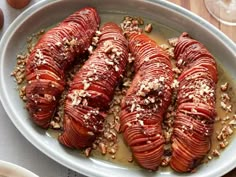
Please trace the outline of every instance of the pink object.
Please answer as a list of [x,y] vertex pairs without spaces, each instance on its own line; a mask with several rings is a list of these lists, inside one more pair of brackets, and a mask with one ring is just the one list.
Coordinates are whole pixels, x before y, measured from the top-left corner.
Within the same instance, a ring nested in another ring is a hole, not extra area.
[[28,5],[31,0],[7,0],[8,4],[12,7],[16,9],[20,9],[23,8]]
[[0,7],[0,30],[3,26],[4,22],[4,15],[2,9]]

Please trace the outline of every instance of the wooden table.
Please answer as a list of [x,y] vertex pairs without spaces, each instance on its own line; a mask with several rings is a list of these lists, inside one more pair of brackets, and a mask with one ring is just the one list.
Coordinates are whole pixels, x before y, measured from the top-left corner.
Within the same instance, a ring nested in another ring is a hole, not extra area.
[[[236,42],[236,26],[234,27],[225,25],[219,22],[210,15],[206,8],[204,4],[204,0],[169,0],[169,1],[179,5],[197,14],[214,25],[223,32],[230,38],[235,42]],[[223,176],[225,177],[236,177],[236,169],[235,169],[226,175]]]
[[205,0],[169,0],[169,1],[179,5],[197,14],[214,25],[227,35],[235,42],[236,42],[236,26],[234,27],[225,25],[219,22],[210,15],[205,6],[204,1]]

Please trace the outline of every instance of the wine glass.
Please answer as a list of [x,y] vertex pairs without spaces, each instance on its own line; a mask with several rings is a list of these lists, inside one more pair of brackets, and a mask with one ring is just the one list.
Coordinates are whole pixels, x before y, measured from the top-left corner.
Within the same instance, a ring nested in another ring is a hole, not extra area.
[[219,21],[223,24],[232,26],[236,26],[236,0],[204,0],[205,4],[206,7],[210,14]]

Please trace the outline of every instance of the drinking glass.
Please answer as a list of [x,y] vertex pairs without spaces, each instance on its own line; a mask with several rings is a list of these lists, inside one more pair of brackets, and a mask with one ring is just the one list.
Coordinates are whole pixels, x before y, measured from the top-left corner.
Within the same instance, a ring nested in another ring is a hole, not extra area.
[[236,0],[204,0],[205,4],[206,7],[210,14],[215,18],[222,23],[226,25],[235,26],[236,26]]

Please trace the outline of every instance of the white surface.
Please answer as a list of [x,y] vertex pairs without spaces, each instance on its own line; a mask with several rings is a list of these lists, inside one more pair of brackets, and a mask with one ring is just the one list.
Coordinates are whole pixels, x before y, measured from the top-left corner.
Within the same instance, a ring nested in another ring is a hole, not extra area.
[[7,161],[19,165],[31,171],[41,177],[82,177],[83,175],[78,174],[62,166],[49,158],[37,149],[24,138],[12,123],[6,114],[0,102],[0,120],[1,118],[0,127],[0,160]]
[[26,169],[11,163],[3,161],[0,160],[0,176],[7,177],[38,177],[38,176]]
[[[52,160],[38,150],[30,143],[23,137],[13,124],[5,112],[2,106],[1,101],[0,103],[0,160],[7,161],[19,165],[25,168],[42,177],[83,177],[83,175],[76,173],[72,171]],[[31,0],[31,2],[26,8],[19,10],[14,9],[9,6],[5,0],[0,0],[0,7],[3,11],[4,15],[4,25],[2,29],[0,29],[0,39],[6,30],[11,22],[23,11],[30,6],[40,0]]]

